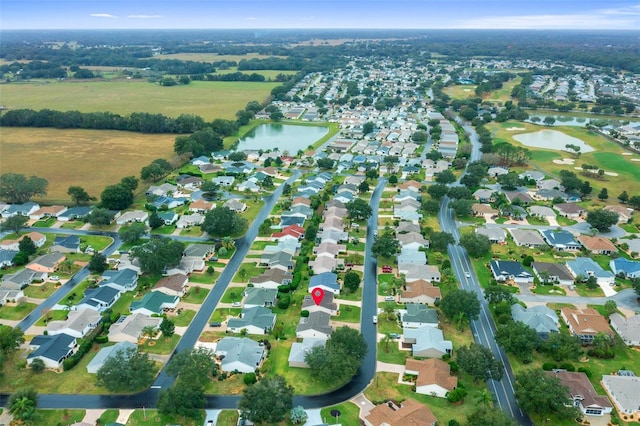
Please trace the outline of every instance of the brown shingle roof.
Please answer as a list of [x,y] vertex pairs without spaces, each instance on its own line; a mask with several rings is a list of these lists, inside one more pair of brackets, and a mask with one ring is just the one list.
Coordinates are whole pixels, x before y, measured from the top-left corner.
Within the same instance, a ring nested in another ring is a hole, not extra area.
[[569,325],[576,334],[585,335],[595,335],[600,332],[611,335],[613,333],[606,319],[599,312],[592,308],[578,309],[567,308],[561,308],[562,317],[569,323]]
[[408,299],[424,295],[434,299],[441,298],[441,291],[439,287],[434,286],[431,282],[424,280],[417,280],[410,283],[406,283],[406,288],[408,289],[402,292],[401,298]]
[[430,426],[434,425],[437,419],[429,409],[429,408],[412,399],[407,399],[398,407],[392,403],[384,403],[379,405],[372,409],[366,419],[373,426]]
[[616,252],[617,250],[614,244],[607,238],[599,236],[580,235],[577,239],[586,249],[593,252],[608,251]]
[[421,386],[433,384],[436,384],[450,391],[456,388],[458,379],[450,374],[450,365],[440,359],[432,358],[431,359],[423,360],[407,359],[405,366],[406,370],[418,371],[418,376],[416,382],[416,386]]

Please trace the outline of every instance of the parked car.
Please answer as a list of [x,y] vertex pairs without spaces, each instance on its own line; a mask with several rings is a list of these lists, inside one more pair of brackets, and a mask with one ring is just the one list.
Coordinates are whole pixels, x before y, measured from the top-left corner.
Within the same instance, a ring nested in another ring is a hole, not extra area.
[[378,320],[378,317],[374,315],[373,318],[373,323],[376,324],[377,324]]
[[60,277],[56,275],[51,276],[49,277],[51,281],[59,281],[60,279]]
[[384,300],[387,301],[395,301],[395,297],[393,296],[385,296]]
[[396,333],[389,333],[389,337],[392,339],[399,339],[401,337],[400,334]]
[[242,306],[241,302],[233,302],[232,305],[234,307],[240,307]]
[[384,265],[382,268],[383,273],[390,273],[394,270],[393,269],[392,267],[388,265]]
[[210,325],[210,327],[221,327],[221,322],[212,322],[208,325]]
[[209,420],[207,423],[207,426],[214,426],[213,420]]

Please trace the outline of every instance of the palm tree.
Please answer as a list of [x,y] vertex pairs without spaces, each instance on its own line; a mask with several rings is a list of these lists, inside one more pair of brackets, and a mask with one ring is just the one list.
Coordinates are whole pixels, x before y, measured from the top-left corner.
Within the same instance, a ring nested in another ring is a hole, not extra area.
[[385,352],[388,353],[389,351],[389,344],[391,340],[389,333],[387,333],[381,341],[384,347]]
[[489,405],[493,405],[493,397],[491,393],[486,389],[481,390],[483,391],[478,392],[477,398],[477,402],[482,404],[485,408]]
[[453,319],[456,324],[456,326],[458,331],[462,331],[465,325],[469,322],[468,318],[466,314],[462,312],[459,312],[459,313],[455,315]]
[[142,332],[142,337],[146,340],[152,339],[156,337],[158,333],[158,330],[153,326],[146,326],[142,329],[141,334]]
[[235,242],[231,237],[227,236],[226,236],[222,238],[221,242],[222,246],[229,250],[233,248],[235,244]]
[[31,419],[35,413],[37,402],[37,394],[35,390],[23,390],[15,393],[9,398],[8,407],[9,411],[15,419],[20,420],[25,422]]

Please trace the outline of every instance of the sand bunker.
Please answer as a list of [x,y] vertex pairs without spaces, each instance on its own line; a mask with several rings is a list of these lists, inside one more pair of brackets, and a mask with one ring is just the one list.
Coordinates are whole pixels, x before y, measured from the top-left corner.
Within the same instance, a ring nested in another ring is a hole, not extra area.
[[526,130],[525,128],[515,127],[510,127],[505,129],[508,131],[522,131]]
[[634,154],[626,152],[621,154],[625,156],[630,156]]
[[640,162],[640,159],[634,158],[632,159],[631,160],[631,161],[638,162]]
[[565,165],[571,165],[575,164],[575,160],[573,159],[568,158],[564,158],[560,160],[556,159],[552,160],[554,164]]
[[604,174],[608,176],[619,176],[619,174],[614,172],[605,171]]

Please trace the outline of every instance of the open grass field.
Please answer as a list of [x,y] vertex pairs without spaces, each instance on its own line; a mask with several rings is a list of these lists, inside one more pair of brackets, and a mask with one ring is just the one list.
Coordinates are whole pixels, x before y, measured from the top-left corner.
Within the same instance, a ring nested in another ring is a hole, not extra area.
[[0,166],[3,173],[14,172],[46,178],[49,182],[47,197],[33,199],[34,201],[61,202],[70,203],[70,198],[67,194],[68,186],[80,185],[92,196],[98,197],[106,185],[118,183],[122,177],[129,175],[138,176],[141,168],[157,158],[172,158],[175,135],[149,135],[129,132],[68,129],[63,130],[47,128],[3,128],[0,137]]
[[[553,163],[553,159],[574,158],[569,153],[558,150],[527,147],[533,154],[530,165],[557,177],[562,169],[574,171],[581,179],[589,181],[594,189],[592,194],[597,194],[602,187],[607,187],[612,197],[617,195],[623,187],[629,194],[640,192],[640,163],[630,160],[640,158],[637,154],[631,155],[622,155],[626,150],[618,144],[594,132],[589,132],[586,128],[566,126],[554,126],[553,130],[560,131],[570,136],[580,139],[595,149],[595,151],[584,153],[576,159],[574,165],[562,165]],[[548,127],[526,123],[509,121],[504,123],[492,123],[490,127],[494,134],[495,142],[505,141],[518,146],[525,146],[513,139],[512,135],[548,129]],[[605,180],[600,180],[594,177],[587,177],[581,174],[581,170],[575,170],[574,167],[579,167],[584,163],[595,165],[609,172],[616,172],[619,176],[605,176]],[[517,127],[525,130],[510,131],[506,129]]]
[[[208,62],[229,61],[240,62],[241,60],[260,59],[266,59],[274,56],[264,55],[256,53],[250,53],[243,55],[221,55],[214,53],[193,53],[183,52],[185,53],[165,54],[156,56],[153,58],[162,60],[166,59],[187,61]],[[275,56],[284,60],[287,56]]]
[[212,82],[194,81],[187,85],[164,87],[145,81],[131,81],[125,80],[87,82],[53,81],[2,85],[2,104],[9,109],[28,108],[39,110],[45,108],[64,111],[75,110],[82,112],[108,111],[122,115],[127,115],[133,112],[160,113],[174,118],[182,114],[194,114],[211,121],[216,118],[235,119],[235,113],[244,108],[249,101],[262,102],[279,83],[233,82]]

